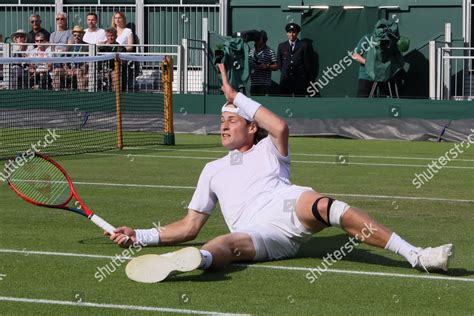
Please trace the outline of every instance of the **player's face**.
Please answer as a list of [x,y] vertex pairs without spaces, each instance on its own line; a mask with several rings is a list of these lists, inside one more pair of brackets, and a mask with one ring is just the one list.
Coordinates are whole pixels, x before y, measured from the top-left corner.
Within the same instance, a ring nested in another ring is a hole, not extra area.
[[251,148],[253,144],[254,133],[256,129],[252,124],[248,124],[246,120],[240,116],[234,113],[228,112],[224,112],[221,116],[221,124],[220,128],[221,136],[221,141],[223,146],[230,150],[238,149],[242,148],[244,152],[245,151]]

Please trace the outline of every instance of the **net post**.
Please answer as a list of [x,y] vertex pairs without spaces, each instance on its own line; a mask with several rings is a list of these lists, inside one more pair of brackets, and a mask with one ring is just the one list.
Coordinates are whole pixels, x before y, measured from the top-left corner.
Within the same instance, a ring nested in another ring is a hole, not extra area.
[[122,123],[121,100],[121,95],[120,68],[121,62],[117,54],[114,61],[114,73],[115,79],[114,86],[115,90],[116,106],[117,131],[117,148],[123,149],[123,136]]
[[171,56],[167,56],[162,64],[162,79],[164,95],[164,145],[175,145],[175,141],[173,119],[172,94],[173,70],[173,61]]

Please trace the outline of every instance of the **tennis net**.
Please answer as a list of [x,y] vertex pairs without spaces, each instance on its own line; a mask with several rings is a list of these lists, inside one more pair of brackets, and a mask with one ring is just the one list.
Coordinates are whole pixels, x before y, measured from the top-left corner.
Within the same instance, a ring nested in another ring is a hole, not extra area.
[[0,89],[0,158],[9,158],[23,152],[39,142],[53,131],[58,136],[54,141],[38,148],[44,154],[53,156],[101,151],[129,146],[141,146],[159,144],[174,144],[174,137],[172,125],[171,84],[172,60],[163,56],[140,56],[124,54],[109,54],[92,57],[46,57],[0,58],[0,63],[3,69],[2,89]]

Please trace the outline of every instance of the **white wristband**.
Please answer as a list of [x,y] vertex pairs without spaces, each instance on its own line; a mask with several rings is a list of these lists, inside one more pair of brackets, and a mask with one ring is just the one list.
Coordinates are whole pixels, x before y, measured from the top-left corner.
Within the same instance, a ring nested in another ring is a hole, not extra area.
[[249,117],[253,119],[257,110],[262,106],[261,104],[249,98],[243,94],[239,92],[234,99],[233,104],[239,108]]
[[160,240],[160,236],[159,231],[155,228],[151,228],[153,229],[137,229],[135,230],[136,238],[136,242],[142,246],[146,247],[147,246],[156,246],[159,244]]

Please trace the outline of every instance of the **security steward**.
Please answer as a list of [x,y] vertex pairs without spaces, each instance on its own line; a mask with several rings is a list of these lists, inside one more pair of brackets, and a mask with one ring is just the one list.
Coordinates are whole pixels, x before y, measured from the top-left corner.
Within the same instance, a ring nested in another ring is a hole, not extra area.
[[309,42],[298,40],[298,34],[301,29],[299,25],[295,23],[290,23],[286,25],[285,29],[287,33],[288,40],[279,44],[277,54],[277,62],[281,71],[280,86],[280,94],[290,96],[305,96],[310,82],[314,66],[312,60],[314,54],[312,46]]

